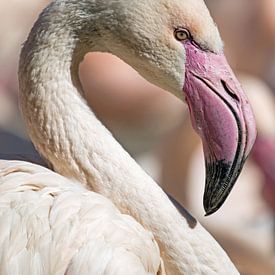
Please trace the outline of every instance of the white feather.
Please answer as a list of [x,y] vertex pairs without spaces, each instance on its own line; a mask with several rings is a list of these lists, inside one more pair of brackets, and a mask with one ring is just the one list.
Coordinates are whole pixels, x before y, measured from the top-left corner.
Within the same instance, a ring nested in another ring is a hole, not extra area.
[[27,274],[122,274],[156,274],[160,268],[161,260],[158,247],[151,233],[147,231],[131,217],[120,213],[112,203],[102,196],[86,189],[79,183],[71,181],[43,167],[20,161],[0,161],[0,240],[1,252],[0,263],[0,274],[22,275]]

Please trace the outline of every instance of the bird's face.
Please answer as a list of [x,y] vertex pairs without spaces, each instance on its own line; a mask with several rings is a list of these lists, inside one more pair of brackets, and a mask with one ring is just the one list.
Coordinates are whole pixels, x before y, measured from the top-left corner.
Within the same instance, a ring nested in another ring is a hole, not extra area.
[[184,98],[189,107],[193,126],[202,139],[204,149],[206,168],[206,183],[204,197],[204,206],[207,214],[213,213],[222,205],[232,188],[238,176],[255,140],[256,132],[253,114],[241,87],[230,68],[223,53],[222,43],[217,29],[203,1],[199,0],[175,0],[129,1],[123,0],[119,10],[121,19],[117,21],[114,27],[120,34],[111,38],[116,46],[112,51],[138,70],[145,78],[179,97]]

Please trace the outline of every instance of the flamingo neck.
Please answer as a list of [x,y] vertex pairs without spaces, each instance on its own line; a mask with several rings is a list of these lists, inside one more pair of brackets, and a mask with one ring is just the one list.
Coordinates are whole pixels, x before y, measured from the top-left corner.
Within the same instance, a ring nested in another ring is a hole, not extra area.
[[[64,24],[64,6],[61,13],[57,6],[53,5],[44,11],[35,25],[25,44],[21,54],[19,72],[20,96],[20,104],[30,137],[38,150],[57,172],[69,178],[73,178],[78,180],[94,191],[99,193],[108,198],[124,213],[130,214],[147,229],[152,231],[160,247],[166,266],[172,274],[212,274],[213,270],[232,270],[233,266],[224,252],[210,235],[199,224],[188,217],[181,216],[159,186],[148,176],[112,136],[108,130],[102,125],[88,106],[81,90],[81,86],[78,77],[78,66],[86,52],[98,50],[96,43],[99,37],[96,31],[90,30],[89,35],[94,39],[88,43],[84,36],[79,35],[78,31],[68,24]],[[58,18],[54,23],[52,18]],[[206,259],[210,259],[210,266]],[[54,16],[49,15],[54,11]],[[88,30],[82,29],[83,33]]]

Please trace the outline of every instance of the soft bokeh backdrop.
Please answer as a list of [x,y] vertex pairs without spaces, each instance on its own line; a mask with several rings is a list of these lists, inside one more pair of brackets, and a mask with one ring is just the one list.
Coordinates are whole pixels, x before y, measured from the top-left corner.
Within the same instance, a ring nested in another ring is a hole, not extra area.
[[[91,107],[102,121],[141,164],[162,186],[190,210],[209,229],[228,252],[243,274],[266,275],[275,273],[274,239],[275,195],[275,162],[270,156],[275,154],[275,103],[274,99],[275,77],[275,0],[207,0],[206,2],[221,32],[225,45],[225,51],[230,63],[238,75],[248,95],[255,110],[260,139],[257,145],[258,150],[253,159],[249,161],[232,194],[223,208],[216,214],[208,218],[203,217],[202,199],[204,179],[204,171],[201,153],[200,142],[191,128],[186,108],[179,100],[147,82],[126,64],[117,58],[108,54],[96,53],[88,54],[80,68],[80,75],[87,99]],[[35,152],[28,139],[17,105],[17,66],[20,49],[36,17],[49,1],[45,0],[11,0],[0,2],[0,153],[6,154]],[[268,149],[261,153],[268,141]],[[261,160],[266,157],[266,161]]]

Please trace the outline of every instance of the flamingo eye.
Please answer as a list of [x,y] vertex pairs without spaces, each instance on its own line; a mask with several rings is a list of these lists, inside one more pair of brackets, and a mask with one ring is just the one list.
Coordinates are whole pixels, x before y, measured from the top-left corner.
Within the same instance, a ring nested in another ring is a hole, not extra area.
[[191,38],[191,36],[188,30],[181,28],[180,29],[176,29],[174,32],[174,34],[175,38],[179,41],[185,41]]

